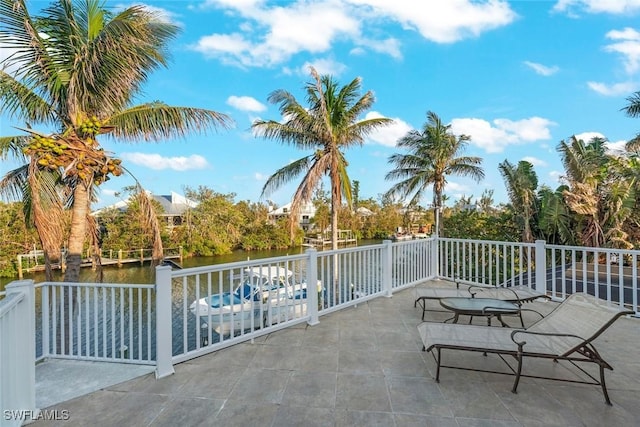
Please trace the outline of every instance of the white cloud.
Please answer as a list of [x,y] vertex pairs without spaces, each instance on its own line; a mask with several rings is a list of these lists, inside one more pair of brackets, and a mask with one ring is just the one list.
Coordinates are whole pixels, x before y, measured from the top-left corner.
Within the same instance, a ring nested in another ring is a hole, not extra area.
[[548,165],[544,160],[539,159],[535,157],[530,156],[526,156],[521,159],[528,162],[535,166],[537,166],[544,167]]
[[507,119],[496,119],[491,123],[485,120],[476,118],[461,118],[453,119],[451,123],[451,129],[454,134],[459,135],[463,134],[469,135],[471,144],[483,149],[489,153],[495,153],[502,152],[508,145],[519,145],[531,142],[551,139],[551,133],[549,128],[556,124],[548,119],[537,117],[531,117],[531,118],[514,121]]
[[558,184],[563,184],[564,182],[564,172],[560,171],[554,171],[556,170],[549,172],[548,177],[549,175],[550,180],[557,183]]
[[226,100],[227,104],[237,109],[242,111],[253,112],[259,112],[266,111],[267,107],[252,97],[246,96],[238,96],[232,95]]
[[509,24],[516,19],[516,15],[507,1],[497,0],[481,3],[469,0],[454,0],[426,2],[421,4],[419,13],[417,13],[415,0],[346,0],[352,4],[365,7],[374,18],[386,17],[401,24],[406,29],[417,30],[424,38],[439,43],[450,43],[471,37],[478,36],[483,32]]
[[319,59],[310,62],[306,62],[300,67],[299,72],[302,75],[309,76],[309,69],[312,65],[320,75],[329,74],[327,75],[337,76],[341,75],[346,69],[346,65],[329,58]]
[[464,193],[470,191],[470,190],[469,186],[453,182],[448,181],[445,185],[445,191],[448,191],[456,193],[459,196]]
[[559,12],[565,12],[572,14],[577,10],[583,10],[588,13],[594,13],[592,14],[602,13],[619,14],[632,13],[640,9],[640,0],[558,0],[558,2],[554,5],[553,10]]
[[178,19],[178,15],[166,9],[159,7],[141,3],[135,3],[141,5],[151,13],[155,15],[156,18],[163,22],[172,24],[182,26]]
[[261,1],[243,1],[239,2],[222,0],[207,3],[238,13],[241,17],[254,21],[256,30],[252,32],[225,34],[213,34],[201,38],[193,48],[211,57],[219,57],[225,62],[246,66],[271,66],[289,60],[293,54],[303,51],[314,53],[320,53],[329,51],[334,40],[342,37],[355,38],[360,33],[360,23],[343,7],[338,7],[334,1],[310,2],[297,2],[290,5],[268,7]]
[[[402,54],[400,48],[400,43],[398,39],[394,38],[389,38],[384,40],[361,39],[357,42],[360,46],[364,46],[375,52],[380,53],[384,53],[389,55],[394,58],[398,59],[402,59]],[[362,49],[361,47],[353,49],[351,53],[355,53],[359,52],[355,49]],[[365,53],[363,49],[361,53]],[[352,52],[355,50],[357,52]]]
[[[393,118],[393,123],[386,126],[380,127],[374,131],[368,136],[368,140],[386,146],[395,147],[398,140],[406,135],[412,128],[408,123],[398,118]],[[377,112],[372,111],[366,114],[365,119],[380,118],[384,116]]]
[[255,180],[260,181],[265,181],[268,177],[268,176],[263,174],[259,172],[256,172],[254,175]]
[[106,195],[104,196],[115,197],[117,193],[118,195],[118,191],[105,188],[101,188],[101,194]]
[[245,67],[254,66],[272,66],[285,62],[300,51],[317,54],[331,51],[333,43],[337,40],[354,44],[354,52],[363,52],[363,48],[388,55],[398,59],[402,58],[399,41],[394,38],[382,38],[372,35],[377,31],[368,31],[377,25],[390,22],[398,24],[406,31],[417,31],[426,39],[439,43],[450,43],[470,37],[475,37],[486,31],[507,25],[517,18],[506,0],[493,0],[481,3],[471,0],[452,0],[422,4],[418,14],[414,0],[397,0],[393,2],[386,0],[320,0],[312,2],[300,0],[285,4],[275,2],[268,5],[266,1],[256,0],[206,0],[202,7],[214,7],[222,9],[229,15],[243,19],[237,31],[226,34],[214,33],[203,37],[191,48],[209,57],[218,58],[227,63]]
[[605,145],[608,151],[612,154],[619,154],[626,151],[626,148],[625,148],[627,141],[623,140],[619,140],[621,141],[610,142],[606,142]]
[[559,70],[558,66],[553,66],[549,67],[542,64],[528,61],[524,61],[524,64],[532,69],[538,74],[545,76],[550,76],[558,72]]
[[129,162],[156,170],[160,170],[169,169],[177,171],[197,170],[207,168],[209,165],[206,159],[202,156],[198,155],[171,157],[164,157],[158,154],[150,154],[135,152],[129,153],[122,153],[120,157]]
[[612,84],[608,85],[604,83],[594,82],[591,81],[586,83],[590,89],[602,95],[607,96],[614,96],[627,95],[635,91],[639,84],[632,82],[625,82]]
[[622,30],[613,30],[608,32],[605,37],[616,42],[605,46],[605,51],[622,54],[623,62],[627,73],[632,74],[636,73],[640,67],[640,32],[628,27]]
[[589,143],[593,138],[601,138],[606,139],[606,138],[603,134],[599,132],[595,132],[591,131],[592,132],[585,132],[578,134],[574,135],[576,139],[584,141],[585,143]]

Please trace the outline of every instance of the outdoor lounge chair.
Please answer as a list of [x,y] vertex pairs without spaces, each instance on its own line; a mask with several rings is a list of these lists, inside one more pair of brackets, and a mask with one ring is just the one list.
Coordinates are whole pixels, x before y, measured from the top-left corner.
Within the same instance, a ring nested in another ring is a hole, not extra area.
[[[613,369],[600,355],[593,345],[593,341],[619,317],[634,312],[584,293],[577,293],[568,297],[549,314],[525,330],[484,326],[435,323],[427,322],[420,324],[418,328],[423,344],[423,351],[431,351],[437,364],[436,379],[439,383],[440,367],[515,375],[512,391],[515,394],[521,377],[539,378],[598,385],[602,388],[606,403],[611,405],[605,383],[604,368]],[[497,354],[509,366],[510,372],[499,372],[455,366],[442,365],[442,354],[445,349]],[[589,377],[591,381],[583,381],[527,375],[522,374],[524,360],[528,358],[544,358],[567,361]],[[599,365],[599,381],[576,362],[590,362]],[[504,356],[512,356],[516,363],[513,367]]]
[[[502,300],[514,303],[520,307],[525,303],[533,301],[539,298],[545,298],[550,299],[550,297],[543,293],[530,288],[525,285],[519,285],[507,287],[502,286],[480,285],[461,285],[456,281],[456,288],[451,287],[447,288],[419,287],[415,287],[416,297],[414,303],[414,307],[420,306],[423,310],[422,317],[423,322],[426,311],[442,311],[427,308],[427,300],[438,300],[444,298],[467,297],[489,298]],[[520,315],[522,326],[525,326]]]

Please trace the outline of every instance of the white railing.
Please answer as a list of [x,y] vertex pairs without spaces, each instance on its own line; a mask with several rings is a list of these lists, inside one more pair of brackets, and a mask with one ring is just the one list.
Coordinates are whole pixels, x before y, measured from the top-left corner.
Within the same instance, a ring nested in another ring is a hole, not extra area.
[[640,250],[630,250],[549,245],[541,239],[532,244],[492,241],[480,241],[440,238],[438,244],[438,260],[439,276],[460,283],[504,286],[523,285],[540,290],[555,298],[564,299],[567,295],[577,292],[586,292],[602,299],[623,305],[640,315],[638,303],[640,296],[639,278],[637,269],[640,264]]
[[[158,290],[166,286],[171,292],[171,313],[171,342],[166,344],[171,350],[171,363],[177,363],[302,322],[317,323],[319,316],[384,295],[391,296],[392,292],[434,277],[436,271],[429,265],[434,256],[435,240],[418,240],[395,245],[386,240],[383,244],[318,252],[310,248],[305,254],[171,271],[168,267],[158,267]],[[251,299],[235,303],[233,313],[229,313],[229,302],[240,283],[252,278],[250,271],[289,271],[293,275],[285,281],[290,292],[296,292],[302,283],[306,289],[306,298],[286,298],[274,300],[270,297]],[[226,298],[227,311],[212,306]],[[205,300],[198,310],[192,306],[203,298],[214,298]],[[168,366],[158,375],[163,376],[173,370]],[[164,337],[170,335],[165,332],[157,332]]]
[[39,325],[40,359],[48,357],[144,364],[155,364],[155,351],[153,343],[155,336],[155,300],[154,285],[143,285],[87,283],[45,282],[38,285],[40,296]]
[[2,418],[2,425],[13,426],[21,425],[26,413],[37,414],[35,403],[35,344],[34,335],[35,323],[33,306],[34,302],[33,281],[27,280],[12,283],[7,288],[5,297],[0,302],[0,407],[3,411]]
[[437,247],[438,241],[434,238],[406,241],[393,244],[389,244],[392,255],[389,261],[392,271],[392,289],[395,291],[417,284],[424,281],[438,277],[437,268]]
[[[294,324],[307,321],[307,301],[311,302],[312,292],[306,292],[307,299],[295,298],[294,293],[301,290],[306,278],[308,255],[290,256],[191,268],[171,271],[169,267],[158,267],[157,272],[170,271],[165,280],[170,280],[169,284],[158,282],[158,286],[168,286],[171,290],[171,313],[165,313],[171,317],[172,341],[170,346],[172,353],[172,363],[178,363]],[[242,298],[245,294],[240,294],[239,285],[248,282],[252,285],[263,284],[265,277],[260,276],[262,271],[268,276],[275,274],[278,276],[291,274],[291,277],[279,277],[272,281],[273,293],[261,295],[256,298]],[[218,308],[212,307],[215,302],[203,298],[216,298]],[[308,291],[317,288],[308,284]],[[227,308],[217,309],[226,304]],[[236,301],[234,293],[240,297]],[[156,277],[165,277],[158,273]]]
[[546,287],[551,296],[562,298],[576,292],[586,292],[599,298],[623,305],[635,311],[636,315],[640,314],[638,304],[640,291],[639,290],[638,266],[640,265],[640,251],[616,249],[577,247],[554,245],[545,245],[546,270]]
[[[177,270],[166,267],[156,267],[156,285],[139,285],[47,282],[35,285],[36,335],[38,346],[33,352],[40,358],[54,357],[145,364],[155,364],[158,377],[172,373],[174,364],[302,322],[316,324],[323,315],[382,296],[390,297],[394,292],[433,278],[444,278],[466,283],[504,286],[523,285],[542,290],[553,297],[563,298],[569,294],[585,290],[601,298],[623,304],[638,313],[639,292],[637,267],[640,262],[640,251],[558,246],[539,241],[534,244],[430,238],[425,239],[318,252],[314,248],[298,255]],[[257,283],[251,271],[283,271],[281,279],[273,281],[274,292],[232,303],[239,282]],[[0,305],[17,304],[8,290]],[[198,310],[194,304],[204,298],[212,298]],[[216,299],[223,302],[214,307]]]
[[535,277],[533,273],[535,269],[535,245],[522,243],[494,241],[486,241],[440,238],[438,247],[439,253],[438,257],[440,277],[461,283],[501,286],[524,285],[535,288]]

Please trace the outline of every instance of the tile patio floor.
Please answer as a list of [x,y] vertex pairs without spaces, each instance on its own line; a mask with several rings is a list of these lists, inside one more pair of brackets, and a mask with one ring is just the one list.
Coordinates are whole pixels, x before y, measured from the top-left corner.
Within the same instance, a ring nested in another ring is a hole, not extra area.
[[[607,381],[613,406],[607,406],[598,386],[522,378],[517,394],[511,394],[512,376],[443,369],[440,384],[434,381],[435,364],[430,353],[423,352],[416,326],[420,323],[421,310],[413,307],[414,289],[408,289],[388,298],[380,298],[320,318],[320,324],[312,327],[304,324],[264,336],[254,342],[237,345],[175,366],[176,374],[158,381],[150,374],[47,408],[69,411],[70,421],[37,421],[32,426],[252,426],[600,426],[640,426],[640,319],[620,319],[596,341],[596,347],[615,370],[607,373]],[[495,357],[458,352],[448,354],[446,361],[483,367],[498,366]],[[571,375],[562,364],[541,360],[528,364],[528,373],[548,374],[556,372]],[[545,312],[551,311],[555,303],[540,303],[531,306]],[[443,314],[432,313],[429,319],[444,320]],[[507,319],[515,325],[517,318]]]

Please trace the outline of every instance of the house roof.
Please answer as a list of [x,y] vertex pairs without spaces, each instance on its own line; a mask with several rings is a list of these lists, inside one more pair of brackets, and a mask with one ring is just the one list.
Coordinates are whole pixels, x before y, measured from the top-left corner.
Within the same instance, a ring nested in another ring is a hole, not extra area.
[[[291,203],[288,203],[280,207],[269,212],[269,216],[289,215],[291,211]],[[308,202],[301,207],[300,214],[301,215],[315,216],[316,209],[312,202]]]
[[[162,206],[164,212],[159,215],[161,216],[177,216],[181,215],[190,208],[195,208],[198,204],[198,202],[189,199],[172,191],[169,195],[155,195],[148,193],[152,198]],[[92,213],[94,215],[98,215],[107,210],[113,209],[117,209],[125,212],[131,198],[119,201],[112,205],[97,210]]]

